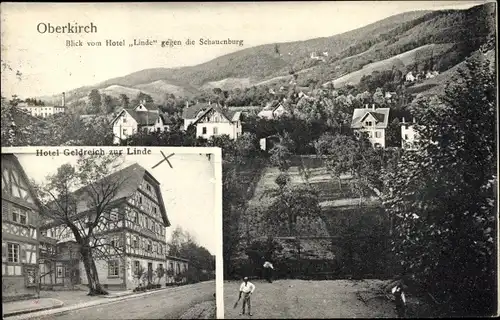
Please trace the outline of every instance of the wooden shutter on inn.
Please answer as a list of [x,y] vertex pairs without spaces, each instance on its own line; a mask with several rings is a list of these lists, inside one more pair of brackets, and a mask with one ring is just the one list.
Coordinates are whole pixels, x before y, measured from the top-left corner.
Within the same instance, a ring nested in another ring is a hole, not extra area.
[[2,200],[2,220],[10,220],[9,217],[9,202]]
[[2,262],[7,262],[8,251],[7,244],[2,242]]
[[26,250],[24,246],[22,245],[20,245],[20,262],[25,263],[26,263]]

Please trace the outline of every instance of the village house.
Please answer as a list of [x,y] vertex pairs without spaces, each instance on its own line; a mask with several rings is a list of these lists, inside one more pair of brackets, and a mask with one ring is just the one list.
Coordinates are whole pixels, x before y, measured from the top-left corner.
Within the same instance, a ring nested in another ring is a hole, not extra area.
[[230,139],[235,140],[242,135],[242,112],[238,111],[232,111],[228,108],[224,108],[217,104],[211,104],[206,110],[199,114],[196,120],[192,123],[196,128],[196,137],[200,137],[205,139],[209,139],[214,136],[228,135]]
[[270,102],[258,113],[258,117],[270,120],[279,118],[287,112],[284,106],[282,101],[277,100],[275,101]]
[[385,148],[386,144],[386,131],[389,121],[390,108],[376,108],[374,103],[371,108],[367,105],[363,108],[356,108],[353,113],[351,127],[355,132],[367,134],[369,140],[374,147]]
[[407,73],[405,77],[406,82],[413,82],[417,80],[418,79],[414,76],[412,71],[411,71]]
[[[161,269],[165,270],[166,264],[166,228],[170,226],[160,188],[160,183],[154,178],[152,174],[138,164],[133,164],[114,173],[105,178],[108,182],[119,179],[125,179],[126,183],[120,184],[112,201],[115,204],[110,212],[105,214],[104,218],[95,230],[96,240],[108,253],[105,258],[96,259],[96,266],[101,284],[107,289],[133,289],[140,283],[154,283],[166,280],[156,278],[156,270]],[[40,282],[44,286],[63,286],[76,283],[88,284],[83,262],[79,260],[72,232],[65,226],[53,221],[44,224],[41,229],[44,236],[54,240],[43,240],[48,244],[45,249],[54,258],[44,260],[40,267],[42,275]],[[85,186],[74,193],[79,201],[77,207],[82,209],[77,214],[82,223],[77,225],[85,225],[92,217],[92,208],[88,207],[87,202],[89,195]],[[138,279],[141,270],[145,271],[142,278]],[[74,268],[77,263],[78,269]],[[54,256],[54,246],[56,251]],[[111,250],[116,248],[121,250]]]
[[195,122],[198,118],[200,116],[211,106],[211,103],[197,103],[193,105],[190,105],[189,102],[186,102],[186,106],[184,107],[182,116],[183,122],[183,129],[186,131],[191,124]]
[[166,267],[167,273],[171,272],[169,277],[168,273],[167,276],[167,282],[174,282],[176,277],[180,275],[184,275],[183,279],[180,281],[184,282],[187,280],[185,276],[185,274],[188,270],[189,266],[189,260],[178,257],[177,257],[166,255]]
[[148,103],[144,100],[138,105],[131,109],[124,108],[120,111],[111,122],[113,127],[114,143],[117,144],[138,132],[162,132],[170,130],[171,123],[166,114],[162,113],[154,103]]
[[32,116],[40,118],[45,118],[52,115],[60,113],[64,113],[66,109],[65,100],[65,94],[63,91],[62,96],[61,105],[52,105],[54,106],[46,105],[37,105],[30,103],[24,102],[20,102],[16,107],[25,111],[31,114]]
[[405,122],[405,118],[403,116],[401,124],[401,145],[402,149],[409,150],[416,150],[416,143],[418,140],[418,134],[415,129],[415,120],[414,118],[412,122]]
[[438,71],[429,71],[425,74],[425,78],[428,79],[430,79],[435,77],[440,74],[439,73]]
[[7,154],[2,154],[1,158],[2,178],[2,301],[8,301],[37,296],[38,290],[38,268],[39,230],[38,224],[40,204],[25,172],[15,155]]

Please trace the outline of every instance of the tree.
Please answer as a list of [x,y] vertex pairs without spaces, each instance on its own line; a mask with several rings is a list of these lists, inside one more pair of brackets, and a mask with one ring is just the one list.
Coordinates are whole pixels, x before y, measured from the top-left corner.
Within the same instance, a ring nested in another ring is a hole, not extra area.
[[163,266],[162,265],[158,265],[157,269],[155,271],[155,276],[158,284],[160,283],[162,278],[166,275],[166,272]]
[[377,88],[374,94],[373,95],[373,102],[379,107],[381,107],[385,105],[385,101],[384,94],[381,88]]
[[49,225],[60,225],[71,234],[79,247],[89,286],[89,295],[107,294],[100,284],[95,261],[99,260],[120,259],[124,249],[124,239],[102,233],[107,226],[111,229],[118,227],[118,223],[124,214],[122,207],[123,202],[116,198],[120,190],[127,184],[129,177],[109,174],[119,164],[120,158],[112,155],[93,157],[81,156],[75,165],[65,164],[58,168],[57,172],[46,177],[47,182],[36,187],[40,199],[42,203],[42,210],[44,218],[48,220]]
[[391,121],[387,129],[387,135],[386,137],[387,145],[393,147],[397,147],[401,146],[401,124],[398,118],[394,118],[392,122]]
[[125,94],[120,94],[120,98],[119,99],[122,107],[124,108],[128,108],[129,106],[130,101],[129,97]]
[[276,198],[266,211],[263,217],[264,221],[274,234],[284,229],[281,227],[286,226],[286,230],[289,235],[296,236],[298,231],[297,228],[297,222],[299,217],[306,219],[315,218],[319,217],[321,210],[319,203],[318,193],[308,185],[291,186],[287,185],[276,193]]
[[142,286],[144,284],[144,280],[147,278],[147,274],[146,270],[142,264],[140,264],[139,263],[138,268],[135,269],[133,274],[133,278],[137,280],[137,284],[138,286]]
[[115,107],[115,105],[112,97],[106,94],[103,94],[102,96],[103,106],[106,114],[107,113],[111,113],[114,111]]
[[98,113],[100,109],[101,105],[101,96],[98,90],[96,89],[92,89],[89,94],[88,99],[89,97],[89,101],[91,108],[92,114]]
[[275,145],[270,151],[271,156],[270,159],[271,163],[276,166],[282,171],[287,171],[291,164],[291,159],[292,155],[291,150],[293,146],[293,142],[287,132],[285,132],[281,135],[279,135],[280,142]]
[[443,314],[450,316],[489,316],[497,310],[495,246],[497,235],[496,191],[497,185],[495,116],[496,112],[496,86],[495,75],[481,54],[466,61],[466,67],[458,70],[458,76],[446,86],[444,95],[420,100],[415,110],[421,125],[416,127],[420,137],[419,150],[404,153],[395,171],[387,174],[384,206],[395,221],[395,236],[393,249],[403,268],[403,274],[414,280],[437,301],[441,303]]

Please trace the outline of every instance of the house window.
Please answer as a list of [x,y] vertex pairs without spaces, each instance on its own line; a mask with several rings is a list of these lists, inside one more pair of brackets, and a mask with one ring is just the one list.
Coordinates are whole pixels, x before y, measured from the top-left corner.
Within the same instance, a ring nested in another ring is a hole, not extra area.
[[157,207],[155,207],[157,206],[153,207],[153,210],[156,215],[157,211]]
[[163,247],[160,243],[159,248],[159,254],[163,254]]
[[151,191],[151,187],[149,184],[147,185],[146,186],[147,191]]
[[136,273],[136,276],[139,272],[140,266],[140,262],[136,260],[135,262],[134,260],[134,269],[133,271],[135,275]]
[[26,211],[18,207],[13,207],[12,214],[12,220],[15,222],[23,224],[27,224],[27,215]]
[[127,119],[125,115],[123,117],[123,123],[126,123],[127,121]]
[[372,121],[368,121],[364,123],[367,125],[365,126],[372,126]]
[[8,244],[8,262],[19,263],[20,261],[20,256],[19,258],[20,252],[19,244],[9,243]]
[[111,212],[110,215],[110,220],[113,221],[117,221],[118,219],[118,213],[116,212]]
[[132,247],[134,248],[138,248],[138,241],[137,236],[132,236]]
[[110,260],[108,263],[108,276],[118,276],[119,274],[119,264],[118,260]]
[[122,132],[123,135],[126,135],[127,133],[127,129],[123,129]]
[[63,278],[64,276],[64,267],[62,266],[57,266],[56,269],[56,277],[59,278]]
[[142,204],[142,196],[139,196],[139,204]]
[[213,127],[213,133],[214,135],[218,134],[218,128],[217,127]]
[[409,139],[408,138],[408,134],[405,134],[404,137],[405,140]]
[[381,133],[378,131],[375,132],[375,137],[378,138],[382,137],[381,136]]
[[152,241],[150,240],[148,240],[147,250],[148,252],[152,252]]
[[139,223],[139,214],[136,210],[136,212],[134,212],[134,223],[137,224]]
[[202,134],[206,134],[207,132],[207,128],[206,127],[202,127]]

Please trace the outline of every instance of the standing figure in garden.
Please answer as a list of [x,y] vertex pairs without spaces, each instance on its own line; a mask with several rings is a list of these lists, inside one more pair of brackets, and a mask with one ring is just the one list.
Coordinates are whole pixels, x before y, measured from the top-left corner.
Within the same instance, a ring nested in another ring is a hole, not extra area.
[[398,316],[398,317],[402,318],[405,317],[406,311],[406,300],[404,292],[401,284],[399,284],[392,288],[392,293],[395,297],[396,309]]
[[272,283],[272,272],[274,269],[274,268],[271,262],[270,262],[266,259],[263,260],[265,261],[263,265],[264,277],[269,283]]

